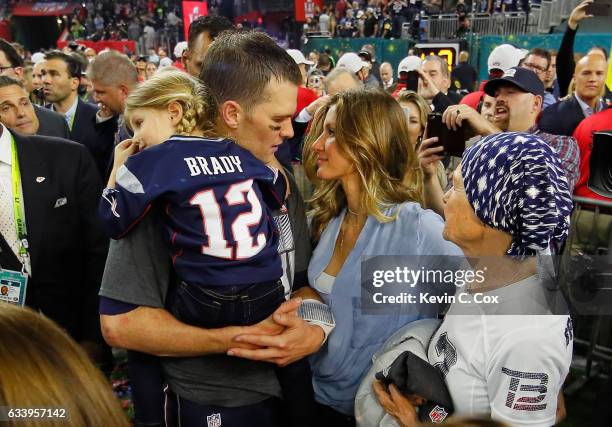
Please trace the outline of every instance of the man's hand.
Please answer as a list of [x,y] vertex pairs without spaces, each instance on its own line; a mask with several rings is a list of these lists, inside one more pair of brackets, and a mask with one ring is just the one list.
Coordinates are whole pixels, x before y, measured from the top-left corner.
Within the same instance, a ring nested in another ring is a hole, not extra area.
[[[388,392],[384,387],[382,383],[378,381],[374,381],[373,388],[379,402],[386,412],[394,417],[402,427],[416,427],[418,424],[417,417],[417,413],[414,405],[409,398],[403,396],[394,384],[390,384]],[[412,400],[414,403],[423,404],[424,400],[421,396],[412,395]]]
[[485,136],[501,132],[477,112],[477,111],[466,105],[454,105],[447,108],[443,113],[442,120],[449,129],[457,130],[458,128],[464,126],[466,122],[477,135]]
[[108,108],[107,108],[105,104],[99,103],[98,103],[100,118],[108,118],[114,115],[113,114]]
[[420,77],[418,83],[418,94],[426,100],[430,101],[441,91],[435,84],[429,75],[420,69],[416,69]]
[[261,348],[255,350],[236,348],[229,349],[228,355],[254,360],[270,362],[280,366],[284,366],[318,351],[324,341],[324,333],[322,328],[310,324],[298,317],[296,311],[302,299],[298,299],[299,303],[295,304],[295,300],[290,300],[282,304],[273,315],[274,322],[284,328],[281,334],[271,336],[265,332],[261,333],[262,327],[270,329],[268,324],[264,325],[259,324],[246,328],[247,334],[237,336],[234,340],[241,344],[251,344]]
[[438,162],[444,158],[441,154],[444,150],[444,146],[434,146],[440,140],[436,137],[423,140],[417,149],[417,153],[420,165],[424,173],[426,179],[431,179],[435,177],[437,178]]
[[572,30],[576,30],[578,25],[580,21],[586,18],[592,18],[593,16],[586,13],[586,8],[593,3],[593,0],[585,0],[578,5],[571,13],[567,21],[568,25]]

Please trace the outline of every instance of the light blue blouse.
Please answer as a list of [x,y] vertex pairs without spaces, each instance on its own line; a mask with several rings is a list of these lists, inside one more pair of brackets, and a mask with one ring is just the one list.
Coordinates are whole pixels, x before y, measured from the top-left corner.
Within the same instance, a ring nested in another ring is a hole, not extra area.
[[[408,202],[387,209],[385,214],[390,215],[398,206],[400,210],[396,221],[381,223],[371,216],[367,220],[354,247],[337,275],[330,295],[322,292],[322,297],[331,308],[337,325],[322,349],[310,358],[316,400],[345,414],[352,415],[357,388],[370,367],[372,355],[396,331],[407,324],[424,316],[416,314],[404,314],[364,315],[361,311],[361,257],[380,255],[404,255],[408,256],[425,255],[462,257],[462,252],[457,246],[443,239],[442,234],[444,223],[441,217],[430,210],[425,210],[417,203]],[[316,280],[329,263],[345,212],[344,210],[339,216],[333,219],[323,231],[308,268],[309,282],[316,288]],[[445,267],[452,270],[458,267],[458,258],[439,258],[435,268]],[[430,262],[435,257],[424,257],[424,263]]]

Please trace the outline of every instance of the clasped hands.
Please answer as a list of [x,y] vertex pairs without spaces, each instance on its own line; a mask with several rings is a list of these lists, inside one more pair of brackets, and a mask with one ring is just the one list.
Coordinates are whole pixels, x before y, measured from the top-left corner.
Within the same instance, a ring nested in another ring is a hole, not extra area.
[[322,328],[308,323],[296,315],[301,302],[301,298],[293,298],[283,303],[269,318],[251,326],[241,327],[238,334],[233,336],[227,352],[229,356],[241,357],[252,360],[269,362],[281,366],[285,366],[317,351],[323,343],[324,335]]

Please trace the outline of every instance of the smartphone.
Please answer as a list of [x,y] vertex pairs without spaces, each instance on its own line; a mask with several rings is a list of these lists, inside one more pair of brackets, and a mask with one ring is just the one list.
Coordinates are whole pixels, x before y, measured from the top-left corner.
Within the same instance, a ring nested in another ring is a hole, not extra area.
[[416,71],[410,71],[406,73],[408,76],[406,82],[406,90],[416,92],[418,91],[418,87],[419,73]]
[[427,138],[438,137],[438,144],[435,146],[440,146],[444,147],[444,151],[441,155],[448,156],[462,157],[465,147],[465,142],[470,137],[466,137],[468,133],[465,125],[456,130],[448,129],[446,125],[442,120],[442,114],[438,113],[429,113],[428,118],[426,131],[427,133]]
[[597,16],[610,16],[610,13],[612,5],[609,0],[602,0],[591,3],[586,9],[585,12],[590,15]]

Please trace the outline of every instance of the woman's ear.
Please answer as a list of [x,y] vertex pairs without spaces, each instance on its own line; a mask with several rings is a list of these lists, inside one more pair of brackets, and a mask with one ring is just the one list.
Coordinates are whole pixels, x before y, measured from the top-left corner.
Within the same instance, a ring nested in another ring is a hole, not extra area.
[[244,112],[241,106],[237,102],[233,101],[225,101],[220,107],[220,118],[224,125],[228,128],[235,131],[238,127],[244,116]]
[[171,122],[172,126],[177,126],[181,121],[183,118],[184,113],[182,105],[178,102],[174,101],[169,104],[167,108]]

